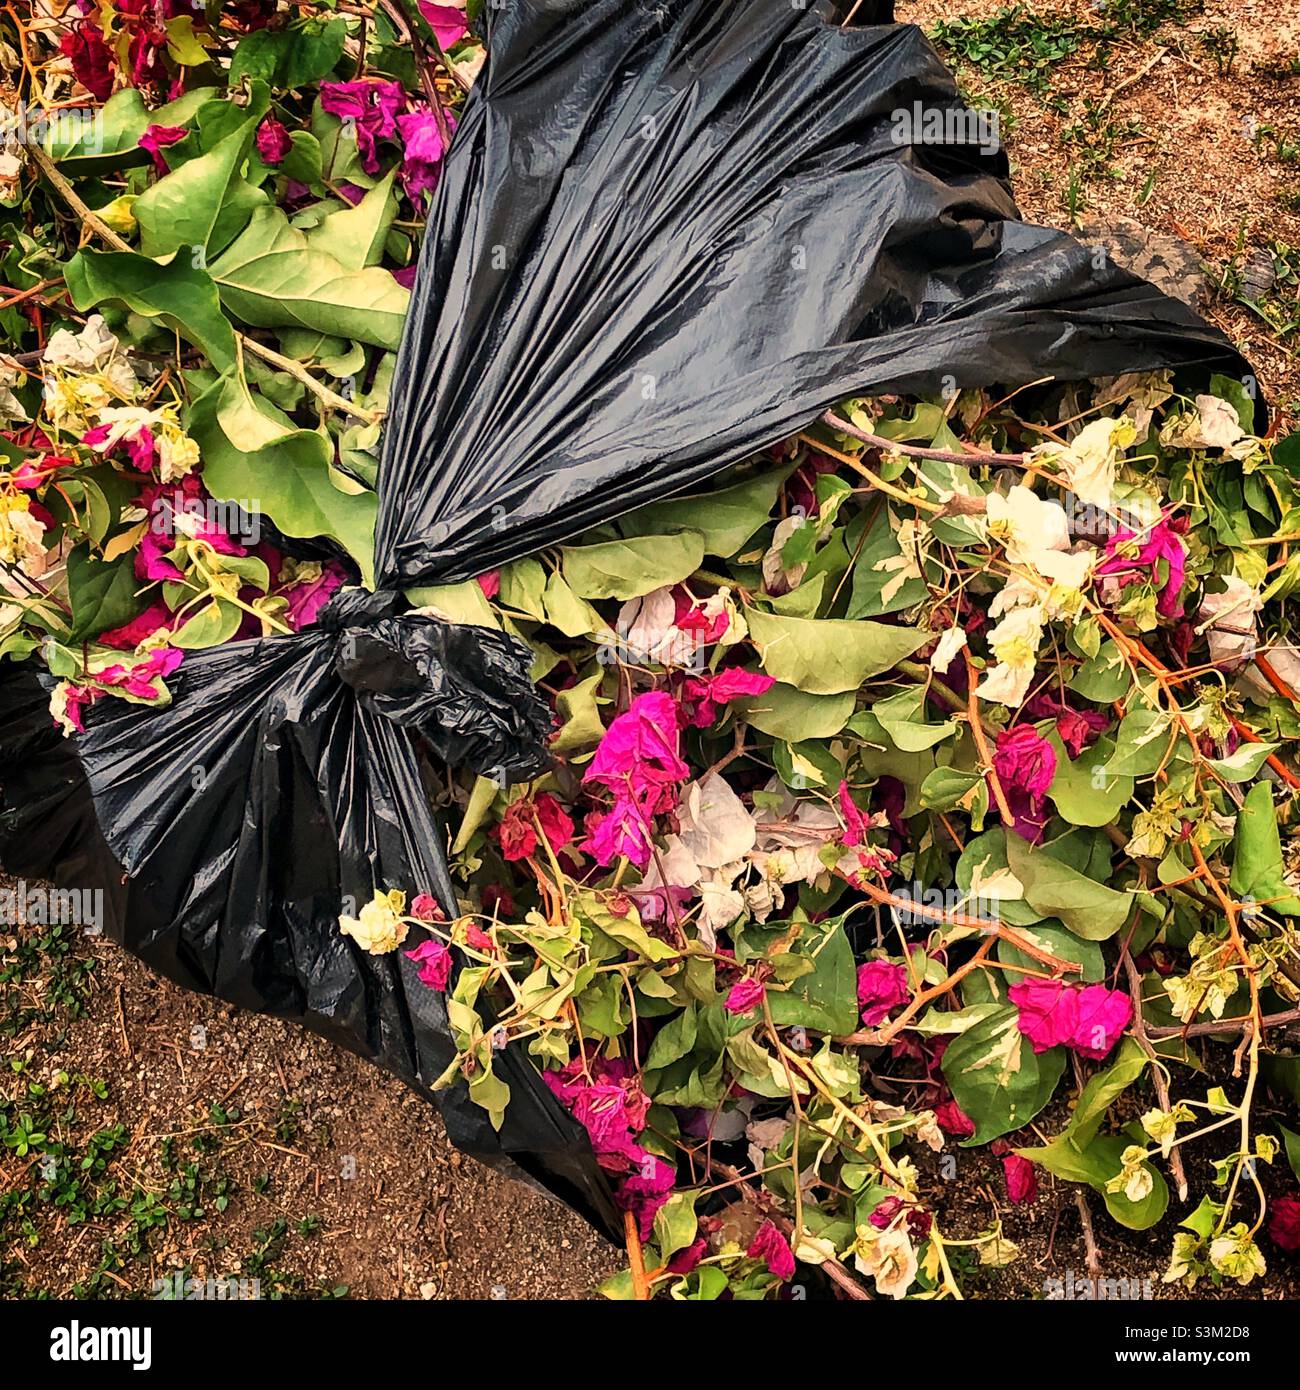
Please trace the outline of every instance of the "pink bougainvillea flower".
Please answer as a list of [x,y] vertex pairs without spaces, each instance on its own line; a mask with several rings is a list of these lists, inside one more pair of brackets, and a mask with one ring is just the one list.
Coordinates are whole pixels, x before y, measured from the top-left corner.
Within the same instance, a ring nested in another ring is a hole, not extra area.
[[500,591],[501,575],[499,569],[493,569],[477,577],[477,582],[485,597],[490,600],[496,597]]
[[729,667],[715,674],[710,681],[710,695],[717,703],[727,703],[738,698],[763,695],[775,684],[774,678],[763,673],[747,671],[739,667]]
[[146,129],[139,139],[138,145],[150,153],[155,171],[160,176],[166,175],[171,170],[161,153],[163,149],[184,139],[188,132],[186,128],[151,124]]
[[1094,569],[1093,576],[1100,584],[1103,598],[1113,589],[1117,594],[1132,583],[1149,582],[1158,591],[1157,612],[1165,618],[1177,618],[1183,614],[1179,597],[1185,579],[1186,548],[1168,517],[1163,518],[1141,536],[1120,524],[1107,540],[1104,560]]
[[343,566],[336,561],[328,560],[322,566],[320,575],[313,579],[306,579],[282,589],[279,596],[287,600],[288,606],[285,616],[286,623],[295,631],[300,631],[314,622],[330,599],[346,582],[347,573]]
[[697,1267],[708,1251],[708,1237],[701,1236],[690,1245],[679,1251],[671,1257],[666,1266],[668,1273],[680,1275],[688,1274]]
[[1043,798],[1055,775],[1057,759],[1053,747],[1032,725],[1022,724],[998,734],[992,767],[1004,792],[1013,817],[1013,830],[1032,844],[1041,841],[1049,816]]
[[698,647],[704,647],[718,641],[727,633],[731,621],[725,600],[725,595],[717,594],[700,601],[683,585],[678,585],[673,591],[675,609],[673,623],[681,632],[689,634]]
[[857,991],[864,1026],[875,1027],[896,1007],[907,1002],[910,997],[908,969],[903,965],[877,959],[863,963],[857,971]]
[[444,52],[460,41],[468,31],[465,8],[450,4],[432,3],[432,0],[419,0],[419,10],[434,32],[440,47]]
[[484,952],[491,953],[495,952],[495,944],[492,937],[475,923],[470,922],[465,925],[465,941],[470,948]]
[[413,899],[410,910],[412,916],[423,922],[446,922],[446,914],[438,901],[431,895],[427,893],[419,893]]
[[211,500],[199,477],[192,473],[174,484],[146,484],[136,502],[148,513],[148,525],[136,554],[135,571],[138,578],[156,580],[183,580],[184,576],[176,566],[164,557],[175,548],[181,529],[175,518],[183,514],[186,519],[183,534],[204,541],[220,554],[242,556],[247,554],[246,549],[235,542],[222,527],[208,519],[210,512],[207,505]]
[[114,664],[94,674],[93,679],[97,685],[119,688],[139,700],[151,701],[161,698],[154,682],[170,675],[181,665],[185,653],[180,648],[160,647],[151,651],[144,660],[130,666]]
[[[644,1192],[634,1188],[629,1197],[649,1197],[656,1181],[664,1177],[653,1165],[650,1157],[635,1140],[645,1126],[650,1103],[634,1067],[627,1059],[593,1059],[585,1064],[580,1055],[558,1070],[542,1072],[542,1080],[586,1130],[598,1163],[608,1171],[622,1174],[639,1173],[641,1180],[651,1185]],[[668,1187],[676,1173],[669,1166]]]
[[1036,1165],[1030,1161],[1014,1153],[1006,1153],[1002,1158],[1009,1201],[1013,1204],[1031,1203],[1036,1200],[1038,1193],[1038,1181]]
[[394,279],[404,288],[409,290],[413,289],[417,277],[418,267],[416,263],[390,271]]
[[789,1280],[795,1272],[795,1259],[788,1241],[771,1220],[765,1220],[754,1236],[746,1252],[749,1257],[763,1260],[771,1274],[783,1282]]
[[1102,711],[1089,709],[1081,711],[1067,708],[1057,719],[1056,731],[1071,760],[1078,758],[1082,752],[1096,740],[1099,735],[1109,727],[1111,720]]
[[897,1196],[891,1196],[882,1200],[869,1214],[868,1220],[873,1227],[883,1230],[888,1228],[902,1209],[904,1204],[901,1198]]
[[1080,1055],[1095,1060],[1104,1060],[1124,1032],[1132,1017],[1132,1003],[1129,994],[1097,984],[1082,986],[1056,980],[1026,979],[1008,989],[1008,997],[1018,1010],[1018,1026],[1021,1033],[1029,1038],[1035,1052],[1040,1053],[1058,1045],[1066,1046]]
[[509,806],[499,822],[490,832],[492,838],[500,845],[503,857],[508,861],[528,860],[538,850],[538,825],[553,851],[558,851],[573,840],[574,832],[573,821],[555,797],[549,793],[543,793],[532,799],[522,798]]
[[453,962],[451,949],[444,943],[432,938],[421,943],[412,950],[405,952],[406,957],[418,963],[418,978],[428,987],[441,992],[446,990]]
[[143,473],[150,473],[157,461],[156,441],[148,426],[142,424],[126,431],[113,424],[103,424],[92,427],[81,436],[80,443],[101,453],[112,454],[120,447],[124,446],[133,466]]
[[[68,684],[65,691],[64,719],[78,732],[84,732],[84,710],[101,697],[103,692],[91,686]],[[54,726],[60,727],[57,718]]]
[[158,598],[141,613],[127,623],[102,633],[97,640],[101,644],[118,650],[133,650],[143,641],[161,629],[171,629],[175,616],[162,600]]
[[682,685],[682,698],[678,717],[691,727],[710,728],[719,718],[719,707],[739,698],[762,695],[775,684],[774,679],[761,673],[751,672],[739,667],[730,667],[712,675],[700,677],[687,676]]
[[640,1171],[626,1178],[615,1193],[615,1202],[621,1210],[632,1212],[636,1219],[641,1240],[648,1240],[652,1232],[655,1215],[670,1197],[676,1177],[675,1167],[656,1156],[647,1155]]
[[436,112],[423,108],[398,117],[396,123],[403,146],[402,183],[408,197],[417,205],[421,204],[425,194],[435,189],[440,177],[443,160],[449,146],[448,142],[456,127],[455,118],[449,113],[443,114],[448,136],[445,140]]
[[283,124],[272,116],[266,116],[259,125],[256,132],[255,141],[258,153],[264,163],[273,166],[279,166],[292,150],[292,140],[289,132]]
[[607,813],[589,818],[587,822],[588,837],[581,846],[602,866],[606,866],[618,858],[625,857],[639,869],[646,869],[652,853],[652,830],[648,818],[639,805],[626,795],[616,798],[612,807]]
[[99,101],[106,100],[113,91],[115,68],[112,52],[105,40],[96,14],[79,19],[60,39],[60,48],[63,54],[70,59],[76,80]]
[[377,174],[380,167],[377,140],[394,137],[397,119],[407,100],[399,82],[375,78],[340,82],[325,82],[320,85],[319,97],[322,110],[352,123],[363,165],[367,173]]
[[976,1131],[975,1123],[961,1108],[954,1098],[935,1106],[934,1111],[937,1123],[944,1132],[954,1137],[963,1138],[973,1136]]
[[1273,1242],[1286,1252],[1291,1253],[1300,1249],[1300,1200],[1292,1196],[1282,1196],[1269,1203],[1269,1220],[1268,1233]]
[[[637,696],[627,710],[612,721],[583,777],[583,781],[602,784],[617,792],[628,787],[635,793],[675,784],[690,777],[690,767],[679,757],[679,736],[674,701],[665,691],[650,691]],[[675,787],[672,796],[661,809],[669,809],[676,801]]]
[[853,801],[847,782],[842,780],[839,785],[837,796],[845,828],[840,841],[846,846],[855,847],[866,844],[870,823]]
[[724,1006],[727,1011],[734,1014],[746,1014],[759,1007],[765,998],[765,987],[760,981],[750,978],[744,978],[733,985],[726,998]]
[[44,486],[56,472],[63,468],[76,466],[76,460],[72,457],[55,453],[46,453],[35,459],[25,459],[7,475],[7,479],[14,487],[27,491],[34,491]]

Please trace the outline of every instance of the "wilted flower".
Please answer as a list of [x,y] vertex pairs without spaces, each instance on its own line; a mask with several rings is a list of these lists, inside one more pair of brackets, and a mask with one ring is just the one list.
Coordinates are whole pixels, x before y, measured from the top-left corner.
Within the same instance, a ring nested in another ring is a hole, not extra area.
[[1031,1203],[1036,1200],[1038,1193],[1038,1181],[1036,1164],[1012,1152],[1001,1156],[1009,1201],[1014,1204]]
[[343,120],[352,122],[363,166],[368,174],[376,174],[380,167],[377,145],[379,139],[394,137],[397,130],[397,118],[407,102],[400,82],[377,78],[342,82],[325,82],[321,84],[319,98],[322,110]]
[[258,153],[264,163],[276,167],[283,162],[292,149],[292,140],[289,132],[283,124],[272,116],[267,116],[261,122],[256,130],[255,142]]
[[402,919],[405,903],[405,894],[400,890],[381,892],[376,890],[374,898],[363,906],[358,917],[340,915],[339,928],[343,935],[352,937],[361,948],[371,954],[386,954],[398,948],[404,941],[409,928]]
[[724,1004],[726,1011],[735,1014],[746,1014],[759,1007],[762,1003],[766,993],[764,985],[759,981],[752,978],[746,978],[739,981],[731,987]]
[[438,991],[445,991],[450,978],[453,959],[451,950],[445,943],[435,938],[430,938],[404,954],[419,965],[418,977],[425,985]]
[[572,841],[574,833],[573,821],[554,796],[549,793],[543,793],[533,798],[521,798],[508,807],[497,825],[492,828],[491,836],[500,845],[503,857],[508,861],[527,860],[538,851],[538,826],[552,851],[557,851]]
[[145,129],[138,142],[140,148],[144,149],[150,153],[155,171],[160,177],[170,172],[168,165],[162,154],[163,149],[184,139],[188,133],[187,128],[152,124]]
[[425,195],[436,188],[451,135],[457,123],[451,114],[444,112],[442,118],[447,127],[447,139],[445,139],[436,113],[429,109],[421,109],[397,117],[396,126],[404,147],[402,174],[403,185],[411,201],[419,205]]
[[1292,1253],[1300,1248],[1300,1199],[1290,1196],[1283,1196],[1272,1201],[1269,1206],[1269,1220],[1268,1233],[1273,1242],[1286,1252]]
[[863,1024],[868,1027],[877,1027],[895,1007],[907,1003],[910,997],[909,978],[906,966],[879,959],[865,962],[857,968],[857,993]]
[[1036,843],[1042,839],[1049,814],[1044,808],[1043,798],[1055,775],[1057,762],[1056,754],[1050,743],[1031,725],[1022,724],[998,734],[992,769],[1004,791],[1013,819],[1013,829],[1024,839]]
[[1236,1280],[1239,1285],[1245,1286],[1258,1276],[1266,1274],[1266,1263],[1262,1253],[1255,1244],[1249,1228],[1244,1222],[1238,1222],[1211,1241],[1209,1257],[1211,1265],[1225,1276]]
[[880,1294],[897,1299],[905,1297],[918,1272],[918,1262],[909,1234],[900,1226],[881,1232],[868,1225],[862,1225],[857,1228],[857,1238],[854,1245],[855,1264],[859,1272],[874,1277],[876,1290]]
[[763,1260],[771,1274],[783,1282],[790,1279],[795,1271],[795,1259],[789,1243],[771,1220],[765,1220],[754,1236],[746,1252],[749,1257]]
[[1176,618],[1183,612],[1179,599],[1185,576],[1186,552],[1183,543],[1166,518],[1163,518],[1141,536],[1121,524],[1107,540],[1104,559],[1094,570],[1094,578],[1101,583],[1103,597],[1112,594],[1117,598],[1127,586],[1141,582],[1150,583],[1157,593],[1156,611],[1165,618]]

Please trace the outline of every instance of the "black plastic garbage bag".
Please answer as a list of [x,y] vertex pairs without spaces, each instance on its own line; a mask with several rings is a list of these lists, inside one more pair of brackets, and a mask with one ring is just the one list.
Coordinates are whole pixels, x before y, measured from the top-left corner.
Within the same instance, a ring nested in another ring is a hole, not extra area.
[[[159,711],[107,700],[90,710],[86,734],[65,742],[49,724],[46,694],[29,668],[6,670],[0,753],[0,858],[11,871],[110,890],[110,929],[132,951],[185,986],[308,1025],[425,1088],[454,1056],[443,1002],[401,954],[370,957],[338,932],[339,913],[387,888],[434,892],[454,907],[439,827],[420,778],[426,759],[527,778],[543,766],[548,711],[528,683],[529,652],[509,637],[409,613],[402,590],[472,576],[689,485],[794,431],[844,395],[1099,377],[1137,369],[1245,373],[1230,344],[1188,310],[1066,236],[1018,221],[1002,153],[973,144],[900,138],[899,112],[962,109],[953,81],[916,27],[892,24],[886,4],[863,4],[849,28],[836,5],[773,0],[516,0],[488,15],[490,61],[471,94],[436,198],[398,369],[381,470],[375,593],[345,590],[307,632],[190,653],[174,681],[175,703]],[[534,1177],[612,1234],[619,1217],[583,1134],[512,1045],[497,1062],[514,1096],[499,1134],[459,1086],[436,1094],[452,1141],[480,1157]]]

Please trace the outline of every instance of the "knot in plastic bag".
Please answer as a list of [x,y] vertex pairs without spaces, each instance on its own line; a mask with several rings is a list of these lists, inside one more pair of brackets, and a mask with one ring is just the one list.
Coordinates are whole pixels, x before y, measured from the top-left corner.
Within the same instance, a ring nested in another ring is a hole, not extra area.
[[493,629],[449,623],[428,614],[410,611],[406,600],[398,593],[346,589],[337,594],[320,614],[319,627],[336,635],[335,669],[365,707],[400,725],[416,729],[447,763],[496,778],[503,784],[536,776],[549,765],[544,743],[552,722],[550,710],[529,679],[532,655],[526,644]]

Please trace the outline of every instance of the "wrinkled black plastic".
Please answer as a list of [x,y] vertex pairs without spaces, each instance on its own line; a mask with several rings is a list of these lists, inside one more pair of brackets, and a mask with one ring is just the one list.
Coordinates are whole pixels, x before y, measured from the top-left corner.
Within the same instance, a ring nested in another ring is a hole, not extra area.
[[[506,636],[408,613],[395,590],[472,576],[690,484],[797,429],[845,394],[1087,378],[1140,369],[1245,372],[1229,343],[1185,308],[1062,234],[1018,222],[1003,156],[971,145],[896,143],[896,111],[960,106],[953,81],[916,27],[892,24],[884,4],[845,29],[830,2],[806,10],[783,0],[514,0],[491,8],[490,63],[470,96],[434,207],[401,355],[381,470],[376,595],[345,590],[311,631],[188,654],[161,712],[107,699],[91,709],[86,735],[67,743],[49,725],[45,693],[32,669],[5,670],[0,755],[0,858],[11,871],[109,889],[111,930],[134,952],[187,987],[307,1024],[425,1089],[454,1055],[443,1003],[400,954],[371,958],[336,930],[340,912],[391,886],[453,898],[438,826],[421,783],[426,758],[525,778],[542,767],[546,709],[527,684],[528,652]],[[578,1129],[512,1046],[498,1063],[514,1094],[500,1135],[459,1087],[437,1094],[452,1140],[477,1155],[530,1173],[609,1232],[618,1228],[607,1185]]]

